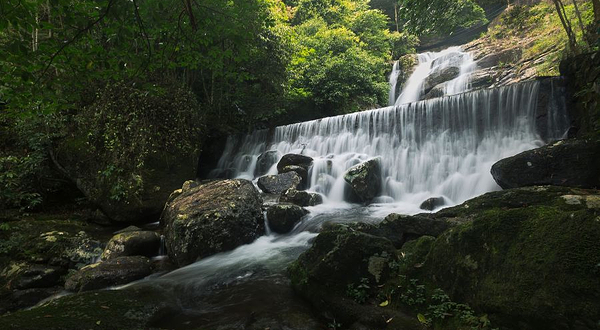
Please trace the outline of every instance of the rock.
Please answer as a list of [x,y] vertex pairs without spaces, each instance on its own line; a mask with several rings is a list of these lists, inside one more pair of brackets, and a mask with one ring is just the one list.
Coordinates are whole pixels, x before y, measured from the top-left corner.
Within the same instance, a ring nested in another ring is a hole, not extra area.
[[600,141],[586,140],[563,140],[547,146],[523,152],[515,156],[503,159],[494,164],[491,169],[492,175],[497,183],[504,189],[527,186],[542,185],[551,185],[590,188],[600,188],[600,145]]
[[423,83],[423,94],[428,94],[434,86],[438,85],[456,78],[460,75],[460,68],[452,66],[451,67],[447,67],[443,69],[437,70],[432,73],[427,77]]
[[355,194],[364,202],[368,203],[381,192],[381,177],[380,158],[375,158],[354,166],[349,169],[344,176],[345,181],[350,184]]
[[184,192],[196,187],[200,184],[194,180],[188,180],[184,182],[181,188],[182,192]]
[[445,201],[444,197],[431,197],[421,203],[420,208],[420,209],[427,210],[431,211],[441,206],[445,205]]
[[61,292],[65,289],[59,285],[55,287],[45,288],[35,288],[13,291],[6,295],[0,296],[0,315],[1,315],[7,312],[12,312],[21,309],[31,307],[43,300]]
[[445,95],[445,89],[446,85],[443,83],[441,84],[439,84],[434,87],[422,98],[423,100],[441,97]]
[[321,195],[317,193],[311,193],[304,191],[300,191],[293,189],[289,189],[280,197],[279,201],[283,203],[290,203],[298,205],[303,207],[310,206],[314,206],[323,203],[323,199]]
[[315,239],[312,247],[301,255],[288,269],[293,289],[301,296],[309,301],[316,309],[327,314],[346,327],[359,323],[370,329],[382,329],[387,327],[386,320],[397,318],[396,323],[403,318],[408,324],[403,329],[422,329],[418,322],[400,314],[389,308],[385,309],[371,303],[363,305],[359,304],[372,298],[377,286],[384,283],[388,280],[391,273],[390,265],[397,261],[396,250],[389,240],[354,230],[347,226],[336,224],[325,228]]
[[258,191],[250,181],[237,179],[208,182],[181,194],[166,206],[161,221],[165,227],[165,240],[168,254],[172,261],[179,266],[183,266],[202,258],[220,252],[231,250],[241,245],[250,243],[265,233],[263,214],[261,208],[262,200]]
[[260,189],[264,192],[270,194],[280,194],[289,189],[296,189],[300,184],[302,180],[299,175],[292,171],[293,172],[282,173],[284,174],[272,175],[264,176],[259,178],[257,184]]
[[77,330],[86,329],[109,330],[118,329],[139,330],[160,328],[159,322],[179,314],[181,310],[175,298],[157,287],[146,287],[137,286],[118,290],[106,290],[73,294],[57,298],[41,306],[8,314],[0,317],[0,328],[8,330],[36,330],[42,328],[46,330]]
[[476,63],[479,68],[489,68],[494,67],[500,65],[504,65],[512,63],[516,63],[521,57],[522,53],[522,49],[518,47],[513,48],[501,50],[490,53],[477,61]]
[[8,274],[7,278],[11,278],[7,284],[8,289],[17,289],[19,290],[35,288],[48,288],[63,284],[61,277],[66,274],[67,268],[36,264],[13,264],[12,269],[14,269],[13,274]]
[[[566,329],[571,328],[594,329],[600,317],[600,283],[598,279],[600,260],[600,225],[595,200],[600,200],[598,191],[557,187],[528,187],[489,193],[451,209],[444,214],[471,218],[468,222],[451,228],[436,239],[428,250],[423,251],[421,267],[406,276],[417,276],[429,285],[439,286],[455,301],[467,303],[475,310],[487,313],[494,327],[528,329]],[[579,199],[579,204],[571,202]],[[574,326],[580,323],[587,326]]]
[[389,214],[383,221],[376,225],[372,226],[359,226],[356,229],[366,233],[385,238],[391,241],[395,247],[400,248],[407,242],[425,236],[429,236],[436,237],[440,235],[448,229],[460,223],[456,221],[451,221],[442,217],[438,218],[432,217],[427,214],[412,216],[396,214]]
[[299,188],[304,189],[308,186],[309,181],[308,180],[308,170],[305,168],[300,166],[294,165],[288,165],[283,168],[281,172],[282,173],[295,172],[302,179]]
[[118,234],[122,233],[138,231],[142,231],[142,229],[136,226],[135,226],[132,225],[125,228],[114,232],[114,234]]
[[263,153],[258,157],[254,173],[254,176],[261,176],[267,173],[272,166],[277,163],[277,161],[279,158],[279,152],[276,150],[270,150]]
[[301,219],[304,215],[308,214],[308,211],[301,207],[296,205],[290,204],[278,204],[270,207],[267,211],[267,218],[270,229],[274,232],[281,234],[285,234],[291,231],[294,227]]
[[145,277],[151,274],[151,264],[148,258],[140,256],[124,256],[97,263],[86,266],[67,278],[65,285],[66,290],[78,292],[101,289],[107,287],[125,284]]
[[302,167],[308,170],[313,161],[312,158],[304,155],[296,154],[285,154],[277,164],[277,170],[281,173],[286,166],[293,165]]
[[122,256],[130,256],[137,255],[149,257],[157,255],[160,247],[160,236],[158,233],[151,231],[131,231],[118,234],[112,237],[108,243],[102,254],[101,259],[106,260]]

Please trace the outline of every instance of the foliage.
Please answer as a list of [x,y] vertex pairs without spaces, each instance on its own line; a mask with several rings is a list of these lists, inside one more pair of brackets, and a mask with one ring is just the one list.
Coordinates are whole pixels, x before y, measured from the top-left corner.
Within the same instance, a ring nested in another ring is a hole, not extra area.
[[346,291],[347,296],[353,299],[360,304],[364,304],[369,296],[369,292],[371,288],[369,284],[369,278],[361,278],[360,283],[356,285],[350,283],[347,288],[347,293]]
[[[535,5],[523,6],[514,6],[501,15],[498,23],[490,27],[487,36],[491,43],[508,44],[516,45],[523,42],[523,58],[530,58],[546,53],[546,59],[537,63],[536,68],[538,76],[552,76],[559,75],[558,69],[560,61],[563,57],[563,53],[567,50],[568,39],[563,30],[560,20],[551,4],[543,2]],[[590,3],[581,3],[580,8],[584,24],[589,25],[593,22],[593,11]],[[573,4],[565,6],[567,16],[571,19],[577,19]],[[575,29],[575,34],[581,42],[578,47],[585,48],[588,46],[583,42],[583,32],[579,29]]]
[[398,10],[399,17],[404,22],[404,29],[419,36],[428,35],[447,35],[457,28],[464,27],[469,27],[477,23],[486,21],[485,14],[482,8],[471,0],[439,0],[431,1],[409,0],[400,0],[400,6]]
[[[336,0],[330,3],[316,0],[300,0],[293,20],[296,37],[295,48],[290,67],[290,99],[298,103],[304,100],[309,100],[323,113],[331,114],[352,112],[385,103],[387,84],[384,73],[389,69],[393,46],[403,40],[411,39],[404,34],[392,33],[387,29],[389,19],[380,11],[369,8],[367,1]],[[409,44],[398,52],[412,50]]]

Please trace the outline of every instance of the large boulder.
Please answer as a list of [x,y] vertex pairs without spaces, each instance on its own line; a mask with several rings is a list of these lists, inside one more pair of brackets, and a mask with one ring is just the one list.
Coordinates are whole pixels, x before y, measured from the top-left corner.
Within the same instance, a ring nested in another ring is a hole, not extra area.
[[267,173],[272,166],[277,163],[279,156],[279,152],[276,150],[270,150],[263,153],[258,157],[254,173],[255,177],[257,176],[261,176]]
[[233,249],[241,245],[250,243],[265,233],[262,209],[262,200],[258,191],[251,182],[246,180],[235,179],[208,182],[183,192],[166,205],[161,221],[165,227],[165,239],[168,255],[178,266],[184,266],[206,256]]
[[308,170],[314,160],[311,157],[299,154],[285,154],[277,164],[277,170],[281,173],[286,166],[294,165],[302,167]]
[[491,169],[492,176],[498,184],[505,189],[519,187],[539,185],[552,185],[589,188],[600,188],[600,145],[600,141],[586,140],[563,140],[553,144],[527,151],[511,157],[503,159],[494,164]]
[[283,193],[279,200],[280,202],[285,203],[290,203],[305,207],[308,206],[313,206],[318,205],[323,203],[323,198],[320,194],[316,193],[312,193],[304,191],[299,191],[295,189],[289,189]]
[[284,192],[289,189],[295,189],[299,187],[302,181],[301,177],[295,172],[291,171],[286,173],[275,175],[270,175],[264,176],[259,178],[257,184],[260,189],[264,192],[270,194],[280,194]]
[[428,76],[423,83],[422,89],[424,95],[430,92],[432,88],[438,85],[456,78],[460,75],[460,67],[451,66],[447,67],[435,71]]
[[160,236],[158,233],[151,231],[128,231],[117,234],[110,239],[101,257],[102,260],[106,260],[122,256],[129,256],[138,255],[150,257],[154,256],[158,253],[160,246]]
[[294,227],[301,219],[304,215],[308,214],[308,211],[301,207],[293,204],[278,204],[272,206],[267,209],[267,218],[269,227],[272,231],[276,233],[283,234],[290,232]]
[[369,202],[381,193],[381,175],[380,158],[375,158],[353,166],[344,175],[345,181],[350,184],[355,194],[364,202]]
[[361,232],[345,225],[336,224],[327,226],[322,231],[315,239],[311,248],[302,254],[288,269],[293,289],[301,296],[306,299],[318,310],[334,319],[345,327],[362,326],[368,329],[379,329],[390,328],[386,321],[395,321],[391,324],[402,329],[423,329],[416,319],[411,319],[394,310],[381,308],[376,305],[365,304],[375,297],[375,288],[389,280],[392,272],[390,266],[394,264],[398,259],[395,248],[389,240]]
[[124,256],[89,265],[84,267],[77,272],[68,277],[65,283],[65,289],[72,291],[79,292],[100,289],[112,286],[125,284],[145,277],[151,274],[152,270],[150,261],[148,258],[140,256]]
[[470,217],[471,221],[451,228],[435,240],[430,249],[424,250],[419,268],[412,274],[442,288],[455,300],[467,303],[476,310],[488,313],[494,327],[513,329],[597,329],[600,312],[600,284],[598,280],[600,260],[600,195],[595,191],[556,187],[528,187],[489,193],[439,214],[450,216]]

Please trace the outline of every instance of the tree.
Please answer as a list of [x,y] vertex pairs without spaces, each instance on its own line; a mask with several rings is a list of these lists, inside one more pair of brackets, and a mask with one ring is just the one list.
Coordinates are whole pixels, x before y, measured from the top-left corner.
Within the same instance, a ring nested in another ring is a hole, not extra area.
[[445,35],[460,27],[469,27],[479,22],[485,21],[485,14],[482,8],[471,0],[435,0],[431,1],[411,0],[400,0],[400,6],[398,10],[399,16],[405,30],[420,36],[425,35]]

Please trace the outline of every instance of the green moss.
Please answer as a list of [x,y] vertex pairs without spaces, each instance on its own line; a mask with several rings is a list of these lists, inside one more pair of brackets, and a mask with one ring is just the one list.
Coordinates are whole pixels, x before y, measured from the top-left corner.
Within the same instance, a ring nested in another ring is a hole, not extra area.
[[117,329],[147,329],[154,315],[168,306],[168,298],[156,291],[138,289],[134,290],[127,290],[88,292],[64,297],[53,301],[43,306],[28,310],[20,311],[0,317],[0,329],[7,329],[22,330],[47,329],[73,330],[86,329],[110,330]]

